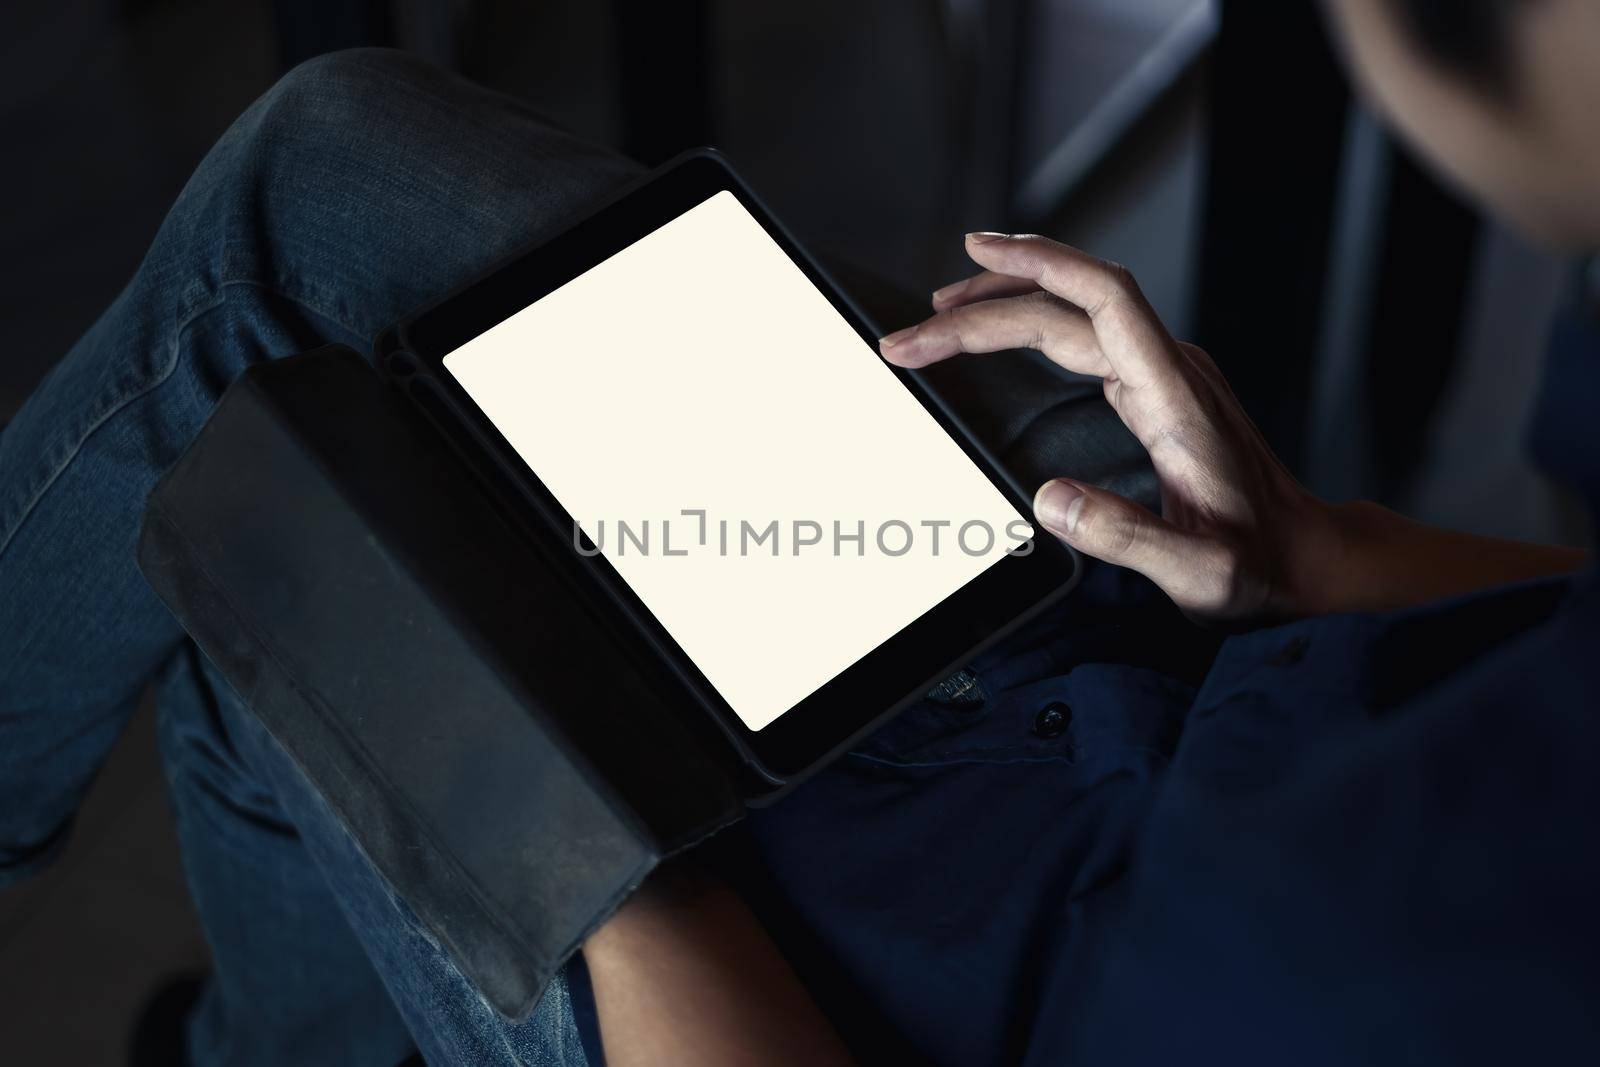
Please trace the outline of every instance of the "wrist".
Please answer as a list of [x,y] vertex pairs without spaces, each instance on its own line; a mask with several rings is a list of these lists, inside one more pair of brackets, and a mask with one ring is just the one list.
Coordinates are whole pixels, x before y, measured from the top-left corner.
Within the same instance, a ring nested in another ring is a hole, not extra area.
[[1289,535],[1280,557],[1283,561],[1280,594],[1276,599],[1278,612],[1291,619],[1344,611],[1345,593],[1360,550],[1359,530],[1370,523],[1371,512],[1383,510],[1366,502],[1328,503],[1301,489],[1301,497],[1290,506],[1292,518],[1286,527]]
[[1587,554],[1573,549],[1505,540],[1438,528],[1416,521],[1374,503],[1362,501],[1324,507],[1296,562],[1303,615],[1348,611],[1392,611],[1509,583],[1574,572],[1587,565]]

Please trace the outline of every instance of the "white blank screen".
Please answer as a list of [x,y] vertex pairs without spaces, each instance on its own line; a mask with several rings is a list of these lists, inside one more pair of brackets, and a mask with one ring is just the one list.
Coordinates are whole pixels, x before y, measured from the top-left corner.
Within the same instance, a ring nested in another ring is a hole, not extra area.
[[[447,355],[443,363],[750,729],[763,728],[1032,536],[1032,529],[736,199],[722,191]],[[981,527],[970,527],[966,547],[956,544],[957,530],[975,519],[997,535],[986,552]],[[776,537],[740,543],[741,522],[760,534],[776,521]],[[627,524],[633,537],[619,538],[618,522]],[[865,532],[860,549],[847,535]],[[648,551],[636,543],[647,529]]]

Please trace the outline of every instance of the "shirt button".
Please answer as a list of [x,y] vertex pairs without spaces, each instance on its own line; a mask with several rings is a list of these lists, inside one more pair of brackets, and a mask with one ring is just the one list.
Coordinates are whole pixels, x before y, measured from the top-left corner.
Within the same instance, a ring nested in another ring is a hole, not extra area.
[[1072,712],[1069,706],[1060,702],[1052,702],[1040,709],[1036,715],[1033,726],[1033,734],[1044,739],[1053,739],[1065,732],[1071,724]]

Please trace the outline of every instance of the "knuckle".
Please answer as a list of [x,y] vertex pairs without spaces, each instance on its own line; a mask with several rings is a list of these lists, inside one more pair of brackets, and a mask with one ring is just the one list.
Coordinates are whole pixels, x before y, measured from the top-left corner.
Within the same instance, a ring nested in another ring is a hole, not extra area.
[[1097,291],[1091,304],[1085,307],[1092,317],[1100,318],[1125,314],[1136,315],[1141,299],[1137,283],[1131,271],[1122,264],[1099,259]]
[[1020,343],[1024,347],[1040,350],[1046,348],[1049,340],[1049,326],[1059,309],[1059,301],[1051,294],[1041,291],[1016,298],[1018,310],[1027,327],[1027,333]]
[[1242,551],[1235,545],[1221,544],[1214,551],[1209,568],[1213,576],[1213,584],[1226,604],[1242,604],[1253,600],[1254,576]]
[[1187,358],[1190,364],[1196,368],[1202,376],[1209,380],[1221,380],[1221,374],[1215,362],[1205,350],[1199,346],[1188,342],[1178,342],[1178,348]]
[[956,306],[941,310],[934,316],[943,326],[942,333],[946,336],[962,351],[967,352],[974,351],[981,339],[977,334],[987,310],[982,304]]
[[964,347],[966,343],[966,332],[971,323],[971,305],[961,305],[942,309],[935,314],[934,319],[941,327],[940,332],[948,335],[959,345]]
[[1236,602],[1250,599],[1254,590],[1258,584],[1254,570],[1248,564],[1243,554],[1234,548],[1224,553],[1220,566],[1225,588],[1229,589],[1230,597]]
[[1125,397],[1122,380],[1113,373],[1105,376],[1102,380],[1102,394],[1106,402],[1119,417],[1125,421],[1131,416],[1131,412],[1125,410],[1122,402]]
[[1077,531],[1085,541],[1094,545],[1098,551],[1113,559],[1123,559],[1131,555],[1139,542],[1139,521],[1119,508],[1096,505],[1093,499],[1085,500],[1078,520]]
[[1163,413],[1164,421],[1184,423],[1197,422],[1203,425],[1213,424],[1216,414],[1216,388],[1212,379],[1203,369],[1187,361],[1182,361],[1165,367],[1161,372],[1153,376],[1148,386],[1151,404]]
[[1105,270],[1109,288],[1118,296],[1124,298],[1130,298],[1138,294],[1139,290],[1137,281],[1132,271],[1126,266],[1118,262],[1105,261]]

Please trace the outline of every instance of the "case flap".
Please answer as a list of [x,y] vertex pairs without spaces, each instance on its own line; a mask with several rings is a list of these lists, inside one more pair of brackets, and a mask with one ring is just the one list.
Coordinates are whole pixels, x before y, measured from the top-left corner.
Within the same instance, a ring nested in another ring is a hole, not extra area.
[[552,974],[661,858],[735,819],[742,809],[734,767],[676,693],[613,635],[559,561],[514,532],[424,420],[388,391],[360,355],[338,346],[254,367],[232,386],[195,443],[151,495],[139,546],[140,568],[192,636],[339,813],[376,867],[496,1008],[515,1019],[531,1010]]

